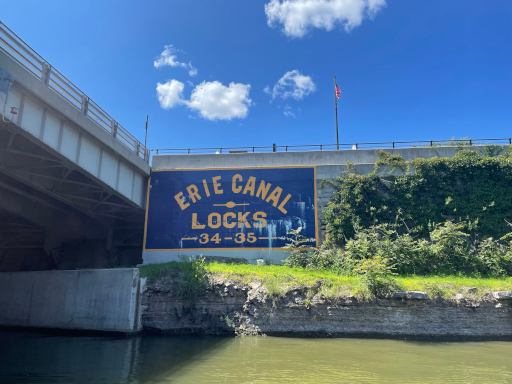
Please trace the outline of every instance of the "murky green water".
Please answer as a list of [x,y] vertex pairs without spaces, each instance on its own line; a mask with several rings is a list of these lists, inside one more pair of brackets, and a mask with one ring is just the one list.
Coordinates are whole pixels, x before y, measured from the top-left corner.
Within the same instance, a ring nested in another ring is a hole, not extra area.
[[200,337],[162,337],[150,336],[122,339],[95,337],[73,337],[53,336],[29,333],[0,333],[0,383],[170,383],[388,383],[512,383],[512,342],[489,342],[441,343],[383,340],[339,339],[301,339],[266,337],[222,338]]

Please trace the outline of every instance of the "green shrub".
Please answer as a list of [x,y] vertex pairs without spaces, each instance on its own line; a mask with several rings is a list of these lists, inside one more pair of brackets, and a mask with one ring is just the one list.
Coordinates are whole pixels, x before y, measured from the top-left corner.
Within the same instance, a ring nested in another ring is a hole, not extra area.
[[287,234],[292,236],[282,238],[289,241],[283,248],[289,251],[290,255],[285,261],[285,265],[292,267],[299,267],[303,268],[307,267],[309,258],[307,249],[306,251],[307,246],[304,244],[308,242],[308,238],[301,234],[302,230],[302,226],[296,229],[297,230],[291,229]]
[[345,263],[342,262],[343,258],[343,251],[339,248],[332,248],[325,246],[323,246],[310,254],[306,268],[316,270],[335,270],[339,271],[345,269]]
[[361,282],[365,289],[367,289],[372,296],[377,297],[383,297],[397,290],[398,286],[394,280],[390,276],[394,274],[392,271],[394,267],[389,265],[388,260],[379,256],[375,256],[370,258],[360,260],[355,266],[354,270],[355,274],[361,276]]
[[420,238],[414,231],[402,229],[400,224],[380,224],[365,228],[355,224],[355,236],[348,240],[343,249],[329,245],[324,245],[313,252],[301,254],[300,263],[293,255],[285,261],[290,266],[321,270],[330,270],[339,274],[355,275],[362,262],[378,257],[382,260],[389,260],[398,275],[457,275],[495,277],[512,276],[512,232],[499,240],[474,238],[468,233],[477,231],[477,222],[455,222],[447,221],[443,223],[430,224],[428,238]]
[[504,245],[497,241],[493,241],[493,238],[488,238],[479,243],[478,247],[478,251],[476,255],[475,262],[476,271],[487,271],[486,275],[493,277],[512,276],[512,244]]
[[196,257],[194,256],[188,257],[184,256],[180,256],[180,259],[183,263],[182,272],[183,270],[183,277],[179,283],[179,295],[186,299],[193,301],[197,299],[197,297],[203,295],[207,287],[207,276],[205,268],[205,261],[203,256]]
[[401,226],[397,224],[379,224],[366,229],[356,225],[356,232],[353,239],[350,239],[345,246],[345,259],[350,260],[360,260],[375,256],[391,260],[399,274],[415,274],[419,273],[418,269],[422,262],[422,256],[425,252],[427,246],[425,242],[415,240],[411,233],[401,234],[399,230]]

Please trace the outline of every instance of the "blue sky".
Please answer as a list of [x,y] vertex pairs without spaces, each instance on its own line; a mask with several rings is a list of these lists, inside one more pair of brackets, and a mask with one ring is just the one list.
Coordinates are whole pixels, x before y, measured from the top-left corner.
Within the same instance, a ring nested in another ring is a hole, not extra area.
[[342,93],[338,104],[340,143],[421,140],[468,137],[473,138],[510,137],[512,122],[512,2],[508,0],[477,1],[317,0],[183,0],[139,2],[131,1],[16,1],[0,1],[2,12],[1,20],[139,139],[144,140],[144,120],[149,113],[148,148],[216,147],[335,143],[333,74],[337,75]]

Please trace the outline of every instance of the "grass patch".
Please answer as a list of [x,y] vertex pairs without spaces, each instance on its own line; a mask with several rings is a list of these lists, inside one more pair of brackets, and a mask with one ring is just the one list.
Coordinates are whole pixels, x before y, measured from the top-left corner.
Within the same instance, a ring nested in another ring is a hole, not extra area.
[[400,286],[405,290],[418,290],[427,292],[432,297],[441,297],[452,296],[466,291],[470,288],[477,288],[477,293],[472,295],[480,297],[489,292],[493,291],[512,290],[512,277],[502,278],[477,278],[453,276],[432,276],[426,277],[410,276],[404,277],[396,277],[395,279]]
[[241,283],[248,283],[256,279],[262,281],[275,279],[285,283],[296,283],[300,285],[313,285],[323,279],[342,281],[346,283],[358,281],[358,277],[347,276],[343,276],[327,271],[318,271],[299,268],[292,268],[284,266],[272,265],[267,265],[261,266],[249,264],[234,264],[210,263],[205,266],[206,270],[214,274],[221,275],[235,280]]
[[140,277],[147,277],[149,282],[153,282],[159,278],[164,277],[170,270],[177,269],[183,270],[189,267],[185,264],[191,264],[187,262],[182,262],[173,261],[165,263],[157,264],[152,264],[144,265],[139,268]]
[[[344,276],[325,270],[311,270],[300,268],[292,268],[285,266],[270,265],[260,266],[248,264],[229,264],[213,262],[201,266],[212,279],[221,278],[222,280],[244,285],[258,281],[267,289],[269,295],[276,299],[285,295],[287,291],[298,288],[311,287],[304,291],[308,297],[318,294],[327,299],[339,299],[352,295],[364,299],[372,296],[365,288],[360,276]],[[431,298],[442,297],[452,297],[459,293],[476,298],[481,297],[490,291],[512,290],[512,277],[502,278],[477,278],[454,276],[399,276],[393,278],[399,288],[403,290],[417,290],[427,292]],[[150,282],[167,275],[168,271],[175,269],[179,269],[185,272],[184,287],[191,286],[196,295],[199,288],[204,287],[196,279],[198,267],[189,262],[174,262],[146,265],[139,268],[141,277],[148,277]],[[477,288],[476,292],[467,295],[468,288]],[[191,290],[187,289],[187,293]]]
[[[204,266],[211,275],[219,276],[228,281],[243,284],[259,281],[267,288],[271,296],[282,296],[290,289],[307,286],[318,286],[318,291],[324,298],[335,299],[354,295],[361,298],[367,298],[371,296],[361,283],[361,277],[340,275],[327,271],[312,270],[273,265],[269,266],[261,266],[245,264],[229,264],[211,263]],[[464,293],[470,288],[477,288],[477,292],[470,295],[474,297],[480,297],[491,291],[512,290],[512,278],[476,278],[453,276],[433,276],[429,277],[415,276],[402,276],[393,278],[400,289],[426,291],[432,298],[439,297],[451,297],[459,293]]]
[[232,282],[243,285],[259,281],[266,288],[268,293],[274,300],[284,296],[290,290],[299,288],[314,287],[314,289],[306,289],[305,292],[308,297],[312,297],[317,293],[326,298],[333,299],[340,299],[358,291],[360,284],[360,278],[353,276],[343,276],[327,271],[315,271],[299,268],[293,268],[285,266],[269,265],[261,266],[246,264],[233,264],[211,263],[204,266],[212,277],[219,277],[223,280]]

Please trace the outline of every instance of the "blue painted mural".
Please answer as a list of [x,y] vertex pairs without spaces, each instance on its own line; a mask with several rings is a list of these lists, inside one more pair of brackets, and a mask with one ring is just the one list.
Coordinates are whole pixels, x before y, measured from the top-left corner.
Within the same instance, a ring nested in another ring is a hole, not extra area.
[[316,194],[315,167],[289,168],[259,168],[200,170],[171,170],[153,171],[150,181],[146,225],[145,250],[212,249],[259,249],[280,248],[289,242],[284,238],[291,229],[302,228],[302,233],[310,240],[305,246],[317,247]]

